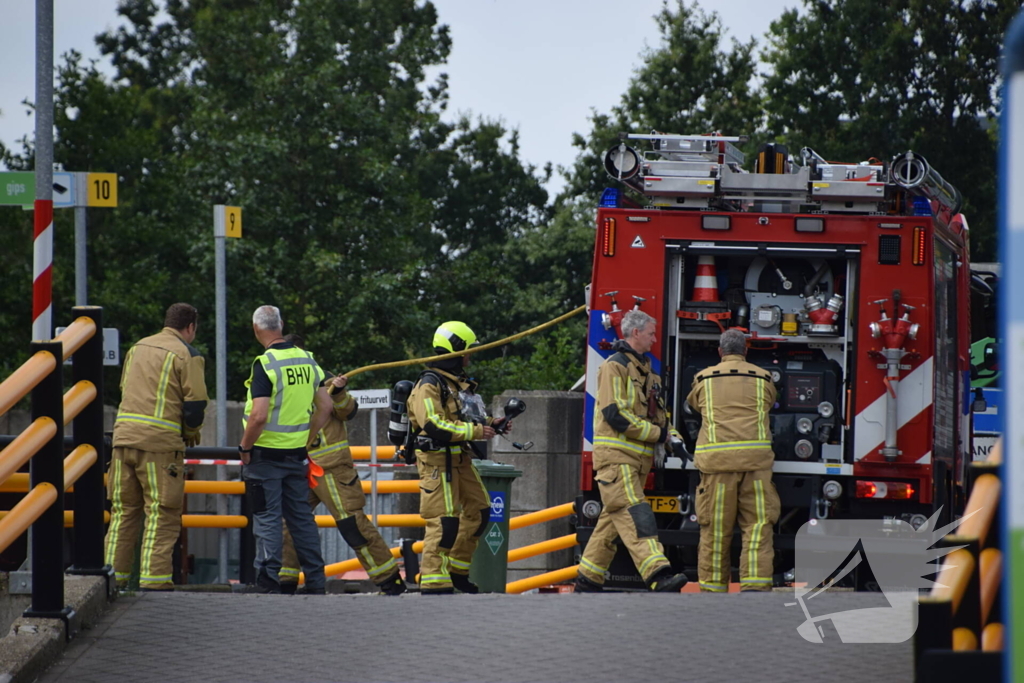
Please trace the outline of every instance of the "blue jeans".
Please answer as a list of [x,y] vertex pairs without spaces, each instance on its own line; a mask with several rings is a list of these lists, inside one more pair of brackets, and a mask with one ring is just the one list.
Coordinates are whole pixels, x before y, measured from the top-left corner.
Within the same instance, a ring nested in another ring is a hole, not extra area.
[[305,574],[305,583],[311,590],[325,587],[325,575],[319,534],[313,513],[307,501],[309,492],[305,463],[296,459],[275,461],[257,458],[245,467],[243,473],[248,491],[252,497],[253,515],[253,532],[256,544],[254,566],[258,576],[261,571],[274,581],[279,582],[283,551],[282,518],[286,521],[292,536],[301,567]]

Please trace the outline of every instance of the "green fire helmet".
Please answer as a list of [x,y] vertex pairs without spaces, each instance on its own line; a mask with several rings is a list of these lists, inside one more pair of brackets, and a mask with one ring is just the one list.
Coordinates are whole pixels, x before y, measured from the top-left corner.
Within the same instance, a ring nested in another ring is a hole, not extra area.
[[448,353],[461,351],[475,344],[477,340],[475,333],[464,323],[459,321],[450,321],[444,323],[437,328],[433,338],[433,348],[440,353]]

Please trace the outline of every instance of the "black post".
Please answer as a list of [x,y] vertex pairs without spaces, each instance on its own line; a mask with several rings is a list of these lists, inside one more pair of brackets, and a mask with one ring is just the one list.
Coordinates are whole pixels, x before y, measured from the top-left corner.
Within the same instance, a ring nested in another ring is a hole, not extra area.
[[108,590],[112,585],[112,568],[104,563],[104,516],[105,498],[103,482],[104,464],[103,403],[103,331],[102,307],[84,306],[72,308],[74,321],[84,316],[93,319],[97,331],[73,356],[73,382],[88,381],[96,387],[97,397],[73,420],[73,446],[90,445],[96,450],[97,460],[76,482],[74,500],[74,564],[67,572],[71,574],[108,576]]
[[413,551],[413,546],[416,541],[415,539],[406,539],[404,538],[399,540],[405,571],[405,582],[414,584],[416,575],[419,574],[419,555]]
[[52,419],[57,427],[55,435],[32,458],[30,468],[30,484],[32,488],[44,483],[52,484],[58,491],[57,501],[44,512],[32,526],[31,546],[32,578],[32,605],[24,613],[24,617],[59,618],[65,621],[65,635],[70,638],[70,620],[75,611],[64,604],[63,513],[64,487],[63,464],[64,454],[63,441],[64,421],[63,416],[62,343],[54,341],[34,341],[30,346],[33,355],[41,351],[49,352],[55,358],[55,368],[31,391],[32,420],[44,417]]

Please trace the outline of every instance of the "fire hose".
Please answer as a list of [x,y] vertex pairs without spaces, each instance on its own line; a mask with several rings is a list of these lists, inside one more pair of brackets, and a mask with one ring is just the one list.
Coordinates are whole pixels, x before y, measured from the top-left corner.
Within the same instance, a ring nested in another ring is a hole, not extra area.
[[458,357],[468,354],[486,350],[507,344],[538,332],[562,322],[586,310],[586,305],[582,305],[577,308],[556,318],[530,329],[513,335],[504,339],[446,354],[412,359],[375,364],[362,367],[342,374],[349,378],[355,375],[374,370],[381,370],[420,364],[440,360]]

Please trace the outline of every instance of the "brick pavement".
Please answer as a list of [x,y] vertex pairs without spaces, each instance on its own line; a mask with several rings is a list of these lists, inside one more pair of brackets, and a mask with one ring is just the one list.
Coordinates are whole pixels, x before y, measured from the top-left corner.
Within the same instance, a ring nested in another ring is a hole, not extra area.
[[[793,593],[709,595],[603,594],[404,596],[347,595],[303,596],[175,593],[121,597],[93,630],[81,633],[38,683],[137,683],[187,681],[231,682],[408,681],[581,682],[673,681],[728,682],[912,681],[912,643],[891,645],[842,644],[833,636],[831,644],[809,644],[794,631],[805,618],[799,607],[786,607]],[[815,614],[887,604],[879,594],[837,593],[816,597]]]

